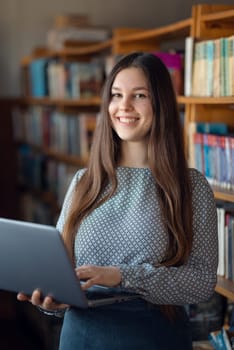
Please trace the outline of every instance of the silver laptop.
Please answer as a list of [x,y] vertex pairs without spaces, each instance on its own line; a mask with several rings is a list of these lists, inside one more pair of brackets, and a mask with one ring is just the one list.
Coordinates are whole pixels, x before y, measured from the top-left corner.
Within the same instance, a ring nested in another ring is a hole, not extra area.
[[50,295],[58,302],[64,303],[78,307],[85,308],[106,305],[133,299],[140,298],[138,294],[124,292],[117,288],[110,288],[99,286],[92,287],[88,292],[84,292],[81,288],[82,281],[79,281],[67,252],[60,233],[56,228],[52,226],[8,219],[0,218],[0,289],[15,292],[22,292],[27,295],[31,295],[35,289],[40,289],[43,296]]

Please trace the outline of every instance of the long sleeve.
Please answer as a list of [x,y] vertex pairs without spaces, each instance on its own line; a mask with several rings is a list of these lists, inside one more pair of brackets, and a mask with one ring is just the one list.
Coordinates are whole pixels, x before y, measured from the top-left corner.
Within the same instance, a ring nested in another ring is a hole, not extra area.
[[212,191],[203,176],[196,172],[196,176],[193,176],[193,195],[192,199],[193,209],[193,222],[194,238],[192,252],[188,262],[184,265],[179,267],[154,267],[153,264],[145,263],[138,265],[121,265],[120,267],[122,274],[122,286],[139,292],[149,301],[159,304],[174,304],[197,303],[207,300],[213,294],[216,283],[217,264],[218,256],[217,220],[215,203]]
[[62,233],[64,224],[69,210],[72,198],[73,193],[76,185],[84,171],[85,170],[81,169],[75,174],[69,186],[65,196],[61,211],[59,217],[57,221],[56,228],[60,231],[58,232]]

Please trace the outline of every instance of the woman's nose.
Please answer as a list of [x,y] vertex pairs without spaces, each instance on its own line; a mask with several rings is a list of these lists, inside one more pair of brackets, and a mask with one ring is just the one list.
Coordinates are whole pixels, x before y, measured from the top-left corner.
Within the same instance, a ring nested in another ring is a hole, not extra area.
[[120,108],[124,110],[128,110],[133,108],[131,98],[127,96],[126,96],[122,98],[120,104]]

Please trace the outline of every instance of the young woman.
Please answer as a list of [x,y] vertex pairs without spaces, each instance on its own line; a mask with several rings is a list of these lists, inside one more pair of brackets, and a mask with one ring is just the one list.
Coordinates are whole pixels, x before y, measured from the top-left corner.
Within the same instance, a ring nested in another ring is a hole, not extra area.
[[[103,93],[102,107],[87,168],[78,171],[73,180],[67,193],[57,226],[61,232],[74,263],[78,276],[85,281],[83,288],[87,289],[95,284],[110,287],[119,287],[124,290],[139,293],[139,299],[86,310],[76,309],[71,307],[66,309],[60,340],[60,350],[141,350],[150,349],[165,350],[169,349],[192,350],[192,345],[189,324],[184,308],[186,304],[203,302],[209,298],[213,293],[216,282],[217,260],[217,232],[216,209],[213,193],[203,175],[194,169],[188,169],[183,144],[183,135],[174,91],[169,72],[160,60],[152,54],[140,53],[133,53],[122,58],[116,65],[107,79]],[[63,309],[67,305],[58,305],[49,297],[41,300],[39,291],[35,291],[30,299],[32,303],[46,310]],[[27,300],[26,296],[19,294],[18,300]]]

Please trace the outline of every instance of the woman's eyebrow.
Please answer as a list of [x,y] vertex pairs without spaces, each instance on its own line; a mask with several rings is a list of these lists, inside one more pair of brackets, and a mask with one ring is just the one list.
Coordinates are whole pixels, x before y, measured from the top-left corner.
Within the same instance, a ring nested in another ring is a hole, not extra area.
[[[132,89],[133,91],[140,90],[144,90],[149,91],[149,89],[147,87],[143,86],[138,86],[140,87],[135,87]],[[112,86],[112,90],[118,90],[118,91],[122,89],[116,86]]]

